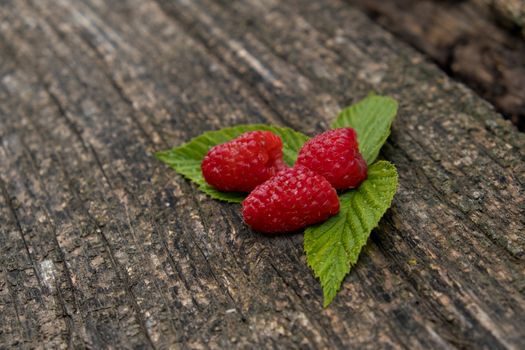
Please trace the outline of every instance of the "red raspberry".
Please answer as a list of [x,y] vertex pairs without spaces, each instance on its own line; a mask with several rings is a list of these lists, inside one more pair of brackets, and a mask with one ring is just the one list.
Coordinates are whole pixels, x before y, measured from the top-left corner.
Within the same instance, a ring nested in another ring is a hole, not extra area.
[[254,131],[252,132],[247,132],[228,142],[212,147],[203,160],[201,166],[202,172],[206,182],[221,191],[232,191],[249,192],[257,186],[270,178],[278,172],[286,167],[283,158],[283,145],[280,137],[269,131]]
[[298,166],[281,171],[274,177],[255,188],[242,203],[244,221],[256,231],[268,233],[279,233],[293,231],[325,220],[339,212],[339,202],[336,191],[324,177],[303,166]]
[[318,135],[305,143],[301,149],[296,163],[307,167],[325,177],[335,189],[341,189],[356,188],[367,176],[367,164],[359,152],[356,134],[353,128],[341,128],[328,131]]

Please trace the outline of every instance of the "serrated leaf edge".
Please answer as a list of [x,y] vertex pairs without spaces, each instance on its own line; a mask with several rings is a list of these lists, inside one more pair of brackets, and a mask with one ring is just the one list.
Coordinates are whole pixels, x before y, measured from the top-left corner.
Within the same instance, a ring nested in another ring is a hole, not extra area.
[[[206,131],[199,135],[180,145],[167,150],[158,151],[154,153],[155,157],[167,165],[184,178],[197,185],[197,188],[211,198],[224,202],[235,203],[241,203],[246,194],[239,192],[225,192],[219,191],[208,185],[204,180],[194,179],[190,169],[183,169],[186,167],[191,169],[192,167],[185,165],[182,166],[170,161],[168,156],[170,152],[188,152],[189,158],[196,162],[201,162],[195,158],[201,154],[190,154],[196,151],[189,146],[196,146],[202,148],[209,148],[205,141],[206,140],[211,144],[219,144],[230,140],[239,135],[238,130],[243,129],[241,133],[250,131],[263,130],[272,131],[281,136],[284,145],[289,145],[282,150],[284,159],[290,166],[290,148],[299,148],[300,139],[308,140],[308,136],[287,127],[283,127],[275,125],[261,124],[240,124],[235,126],[214,130]],[[217,143],[215,136],[222,138],[221,142]],[[220,136],[225,135],[225,137]]]
[[[351,253],[343,242],[341,242],[347,259],[349,263],[345,269],[345,277],[346,277],[358,260],[363,248],[368,243],[368,238],[373,230],[378,227],[382,218],[391,206],[394,197],[398,187],[398,174],[395,165],[390,162],[383,160],[378,160],[373,165],[381,163],[394,170],[393,176],[382,176],[378,174],[380,178],[393,178],[394,180],[392,195],[387,198],[387,204],[386,208],[375,225],[368,231],[367,238],[364,243],[359,245],[355,260],[352,259],[352,251]],[[323,307],[325,308],[329,306],[337,294],[340,290],[344,280],[344,277],[332,293],[328,294],[330,291],[328,290],[321,284],[323,291]],[[321,277],[314,268],[310,261],[309,257],[310,255],[306,249],[305,250],[307,264],[313,272],[315,277],[321,282]],[[345,225],[353,220],[349,220],[350,214],[350,210],[346,215]],[[364,228],[362,218],[358,218],[363,229]],[[339,195],[340,200],[349,192]],[[351,201],[348,205],[353,205]],[[378,169],[379,172],[384,169]],[[306,244],[306,238],[304,242]]]

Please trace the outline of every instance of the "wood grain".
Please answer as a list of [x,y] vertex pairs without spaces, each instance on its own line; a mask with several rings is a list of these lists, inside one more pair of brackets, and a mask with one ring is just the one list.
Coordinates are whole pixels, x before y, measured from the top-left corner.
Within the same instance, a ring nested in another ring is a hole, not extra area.
[[484,98],[491,102],[504,116],[512,121],[521,131],[525,131],[525,54],[525,2],[521,0],[472,0],[454,1],[432,0],[400,0],[392,1],[370,0],[346,0],[351,4],[357,6],[387,30],[392,32],[431,58],[443,69],[457,79],[461,80]]
[[[525,346],[524,219],[525,215],[525,138],[485,102],[370,21],[363,14],[338,0],[308,1],[166,1],[135,0],[119,1],[3,1],[0,15],[0,348],[375,348],[465,348],[518,349]],[[183,143],[200,132],[241,123],[263,122],[289,126],[311,135],[324,129],[340,109],[372,91],[392,95],[400,101],[400,113],[381,156],[397,164],[401,185],[392,205],[333,304],[323,310],[321,289],[305,262],[301,234],[270,238],[256,234],[243,225],[238,206],[219,203],[209,199],[154,158],[152,152]]]

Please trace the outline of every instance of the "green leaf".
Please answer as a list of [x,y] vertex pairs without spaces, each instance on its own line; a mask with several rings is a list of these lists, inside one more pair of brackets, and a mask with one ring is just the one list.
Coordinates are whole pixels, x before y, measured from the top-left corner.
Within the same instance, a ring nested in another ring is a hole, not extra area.
[[381,218],[389,207],[397,188],[397,172],[394,165],[386,161],[378,161],[369,167],[367,180],[363,182],[357,190],[349,191],[339,196],[341,208],[338,214],[323,223],[307,228],[305,232],[304,245],[308,264],[314,272],[315,276],[319,278],[323,289],[325,307],[329,305],[337,293],[344,278],[355,263],[373,228],[377,226]]
[[351,127],[355,129],[357,134],[360,152],[369,165],[373,163],[377,157],[382,146],[387,139],[390,133],[390,128],[397,112],[398,104],[396,100],[390,97],[371,95],[357,103],[341,111],[337,119],[332,123],[331,128]]
[[283,142],[283,157],[285,162],[289,165],[293,165],[301,147],[308,138],[307,136],[288,128],[259,124],[253,124],[249,125],[240,125],[215,131],[206,132],[194,138],[187,143],[169,150],[157,152],[156,157],[168,165],[181,175],[197,184],[200,190],[204,192],[213,198],[224,201],[240,203],[246,197],[246,193],[232,192],[221,192],[208,185],[203,178],[201,170],[201,163],[210,148],[214,146],[228,141],[240,135],[245,132],[259,130],[266,130],[271,131],[280,136]]

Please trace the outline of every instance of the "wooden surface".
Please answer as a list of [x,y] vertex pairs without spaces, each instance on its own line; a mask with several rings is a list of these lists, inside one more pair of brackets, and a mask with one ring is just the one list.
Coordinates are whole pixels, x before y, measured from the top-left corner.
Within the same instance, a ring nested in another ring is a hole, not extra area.
[[472,0],[454,1],[432,0],[397,0],[393,1],[371,0],[346,0],[351,4],[357,6],[386,29],[392,32],[430,57],[443,69],[462,81],[494,105],[523,132],[525,129],[525,0]]
[[[16,0],[0,2],[0,348],[371,348],[422,348],[523,349],[525,345],[525,139],[484,101],[368,20],[363,14],[339,0],[161,1],[139,0],[117,1]],[[242,222],[238,207],[210,200],[152,156],[154,151],[177,145],[204,131],[241,123],[262,122],[290,126],[311,135],[324,129],[340,109],[374,90],[400,100],[400,113],[381,155],[397,165],[401,183],[393,203],[331,307],[323,310],[321,288],[306,265],[300,234],[269,238],[253,233]]]

